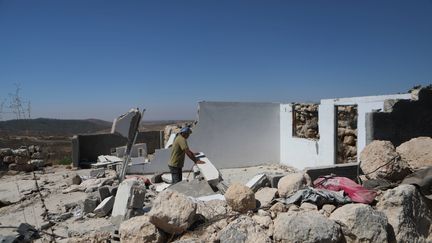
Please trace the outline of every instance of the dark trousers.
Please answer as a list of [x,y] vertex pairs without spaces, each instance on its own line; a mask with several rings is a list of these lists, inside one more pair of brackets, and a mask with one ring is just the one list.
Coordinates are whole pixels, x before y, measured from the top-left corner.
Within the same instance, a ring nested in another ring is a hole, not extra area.
[[172,176],[172,184],[178,183],[178,182],[182,181],[182,168],[176,167],[168,166],[171,174]]

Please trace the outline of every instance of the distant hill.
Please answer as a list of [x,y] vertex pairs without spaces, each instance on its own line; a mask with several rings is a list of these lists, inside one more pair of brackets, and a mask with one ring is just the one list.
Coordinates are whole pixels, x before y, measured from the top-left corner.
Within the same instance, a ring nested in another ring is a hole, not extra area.
[[16,120],[0,121],[0,134],[5,135],[22,135],[35,136],[39,135],[52,136],[71,136],[75,134],[105,132],[110,130],[112,123],[105,121],[96,119],[78,120],[66,120],[56,119],[39,118],[35,119],[26,119]]

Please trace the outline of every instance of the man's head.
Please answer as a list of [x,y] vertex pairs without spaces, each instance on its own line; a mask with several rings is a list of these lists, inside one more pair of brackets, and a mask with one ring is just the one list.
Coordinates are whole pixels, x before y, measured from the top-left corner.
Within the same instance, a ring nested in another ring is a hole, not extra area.
[[189,136],[192,132],[193,131],[189,128],[191,127],[185,127],[181,129],[180,132],[180,133],[183,137],[188,138]]

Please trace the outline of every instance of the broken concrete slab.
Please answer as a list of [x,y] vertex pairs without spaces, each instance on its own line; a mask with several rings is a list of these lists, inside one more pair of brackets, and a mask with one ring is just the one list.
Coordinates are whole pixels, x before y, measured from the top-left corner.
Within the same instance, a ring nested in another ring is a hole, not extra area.
[[257,200],[258,200],[260,204],[260,207],[267,207],[271,206],[271,204],[272,200],[276,197],[278,190],[277,188],[272,188],[266,187],[258,190],[255,194],[256,201]]
[[122,182],[120,184],[118,188],[113,207],[111,220],[114,224],[119,225],[121,221],[123,221],[126,214],[127,214],[129,202],[129,198],[131,197],[132,189],[133,186],[138,184],[138,180],[135,178],[129,178],[131,179],[126,179]]
[[275,172],[273,173],[265,173],[267,177],[267,178],[269,181],[272,188],[277,188],[278,183],[280,179],[286,175],[287,175],[287,173]]
[[313,181],[319,177],[328,175],[333,174],[338,175],[336,176],[346,177],[352,180],[357,180],[357,176],[359,172],[359,174],[363,174],[362,170],[359,168],[359,164],[357,163],[347,163],[343,164],[339,164],[327,166],[310,167],[305,169],[305,173],[307,173],[310,177],[312,181]]
[[182,181],[178,183],[172,185],[168,187],[171,190],[173,190],[181,193],[187,196],[194,197],[198,197],[207,196],[215,194],[215,193],[207,181],[195,179],[189,182],[187,181]]
[[271,185],[270,184],[265,174],[259,174],[255,176],[250,180],[246,183],[247,188],[248,187],[254,192],[259,191],[257,190],[263,187],[265,187],[269,185]]
[[195,157],[202,161],[206,163],[202,164],[197,164],[198,167],[201,173],[208,183],[215,186],[221,179],[220,173],[217,169],[205,155],[205,154],[201,152]]
[[98,192],[100,200],[102,201],[106,198],[110,196],[111,196],[110,190],[108,186],[103,186],[98,188]]
[[114,196],[110,196],[106,198],[95,208],[94,212],[97,216],[102,217],[106,216],[107,215],[112,211],[114,204],[114,200],[115,200]]
[[132,189],[132,194],[130,198],[129,204],[129,208],[132,209],[142,209],[144,205],[145,195],[145,191],[146,193],[145,187],[137,186],[133,186]]

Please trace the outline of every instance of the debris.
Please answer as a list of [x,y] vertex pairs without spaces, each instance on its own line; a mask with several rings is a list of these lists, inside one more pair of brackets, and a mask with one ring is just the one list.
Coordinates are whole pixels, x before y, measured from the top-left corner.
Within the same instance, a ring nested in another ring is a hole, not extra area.
[[251,218],[247,216],[240,216],[239,218],[233,221],[227,226],[219,232],[219,237],[220,242],[261,242],[265,243],[266,242],[270,243],[271,241],[264,230]]
[[77,174],[76,174],[72,176],[71,175],[70,182],[69,184],[72,185],[80,185],[82,181],[81,177]]
[[203,202],[204,201],[197,202],[197,205],[196,214],[201,215],[205,218],[208,223],[208,221],[212,221],[220,218],[226,216],[229,211],[227,202],[226,201],[218,200],[209,200],[211,201],[207,201]]
[[401,184],[410,184],[418,186],[419,189],[422,194],[427,198],[432,200],[432,166],[431,166],[421,170],[420,170],[409,175],[403,180]]
[[102,201],[106,198],[110,196],[111,196],[110,189],[108,186],[103,186],[98,188],[98,192],[100,201]]
[[90,178],[100,178],[105,177],[105,168],[97,168],[99,169],[94,169],[90,171]]
[[257,201],[258,200],[260,204],[260,207],[266,207],[270,206],[272,201],[276,196],[278,192],[279,191],[275,188],[274,188],[265,187],[260,189],[255,193],[255,197]]
[[270,184],[270,183],[265,174],[259,174],[255,176],[250,180],[246,183],[246,186],[250,188],[253,192],[255,192],[259,189],[263,187],[269,186]]
[[97,206],[99,202],[100,201],[96,198],[93,198],[89,197],[85,199],[83,203],[83,211],[85,214],[93,212],[94,210]]
[[342,237],[340,226],[335,222],[322,215],[315,211],[308,211],[304,212],[298,212],[280,213],[274,222],[274,240],[286,242],[303,242],[307,243],[322,242],[334,243],[341,242]]
[[36,228],[29,224],[25,223],[21,223],[18,227],[17,231],[19,235],[18,240],[19,238],[19,242],[31,242],[35,240],[40,238],[39,232]]
[[131,196],[129,200],[129,207],[127,208],[134,209],[142,209],[144,204],[145,196],[145,191],[146,193],[145,187],[141,186],[134,185],[132,188],[132,192]]
[[363,174],[360,168],[360,171],[359,168],[359,164],[357,163],[345,163],[343,164],[338,164],[327,166],[320,166],[316,167],[308,168],[305,169],[305,173],[309,175],[312,181],[313,181],[320,177],[324,175],[329,175],[331,174],[342,177],[346,177],[352,180],[357,180],[358,173]]
[[120,224],[120,222],[124,220],[126,215],[129,208],[129,200],[132,196],[133,192],[133,186],[138,185],[140,184],[136,178],[132,178],[130,179],[126,179],[122,182],[121,182],[117,191],[113,208],[111,221],[116,225]]
[[343,191],[337,192],[326,190],[310,188],[306,188],[298,191],[294,194],[286,198],[279,198],[275,200],[282,202],[288,205],[293,204],[299,205],[305,202],[309,202],[319,206],[326,204],[342,205],[351,202],[350,198],[344,195]]
[[224,195],[220,194],[212,194],[214,195],[204,196],[196,198],[199,201],[205,201],[203,202],[214,200],[218,200],[225,201],[225,199]]
[[112,211],[114,204],[114,200],[115,200],[114,196],[108,196],[110,197],[106,197],[94,210],[94,213],[99,217],[103,217],[110,214],[109,213]]
[[383,212],[387,217],[392,229],[391,233],[394,235],[395,239],[389,239],[389,241],[395,240],[398,242],[432,242],[432,213],[428,206],[428,202],[424,199],[415,186],[411,185],[401,185],[395,188],[385,191],[376,206],[377,210]]
[[307,211],[318,211],[318,209],[317,205],[311,203],[305,202],[300,205],[300,209]]
[[234,211],[237,211],[243,213],[247,212],[248,210],[252,210],[256,208],[256,201],[255,196],[253,192],[250,188],[239,183],[235,183],[230,186],[224,195],[229,206],[231,206]]
[[195,217],[197,205],[189,198],[179,193],[174,191],[167,190],[160,193],[157,198],[153,202],[153,206],[151,210],[148,214],[150,218],[150,222],[154,224],[157,227],[168,233],[173,234],[179,234],[184,232],[190,226],[191,226]]
[[145,215],[141,216],[134,217],[121,223],[119,230],[120,236],[120,241],[126,243],[145,242],[149,242],[162,243],[167,241],[165,234],[162,232],[151,223],[150,224],[149,216]]
[[348,195],[350,199],[354,202],[369,204],[373,202],[376,196],[376,192],[372,190],[367,189],[351,180],[347,178],[343,177],[337,177],[328,176],[324,177],[320,177],[313,182],[314,188],[325,189],[337,192],[342,190]]
[[151,177],[150,181],[154,184],[155,183],[159,183],[163,182],[162,178],[163,172],[157,172]]
[[320,211],[322,214],[328,217],[330,217],[331,213],[336,209],[336,206],[331,204],[324,204],[322,207],[322,209]]
[[166,173],[162,175],[161,178],[163,182],[170,184],[172,184],[172,175],[168,173]]
[[419,169],[425,167],[432,166],[432,137],[418,137],[410,140],[402,144],[395,149],[400,154],[402,159],[413,169]]
[[278,192],[280,197],[284,197],[288,196],[305,187],[306,187],[306,180],[303,174],[304,173],[293,173],[285,176],[280,179],[278,183]]
[[175,191],[179,192],[187,196],[194,197],[196,198],[199,197],[214,195],[215,193],[207,181],[203,180],[196,179],[189,181],[185,181],[185,180],[172,185],[168,188]]
[[269,180],[270,184],[271,187],[273,188],[277,188],[278,183],[280,179],[286,175],[286,173],[282,173],[274,172],[272,173],[265,173],[268,180]]
[[337,222],[341,225],[343,235],[344,235],[346,242],[388,242],[387,233],[387,227],[388,223],[387,218],[384,213],[374,210],[371,206],[363,204],[348,204],[336,209],[329,218]]
[[406,176],[411,173],[411,171],[407,163],[401,159],[400,155],[396,151],[392,143],[388,141],[380,141],[376,140],[366,146],[360,155],[360,159],[361,163],[360,165],[362,170],[368,178],[375,179],[384,179],[395,182],[401,180]]
[[202,161],[206,163],[202,164],[197,164],[197,166],[205,179],[210,185],[216,186],[221,180],[221,176],[218,170],[217,169],[205,155],[205,154],[201,152],[197,156],[196,154],[196,158],[201,160]]

